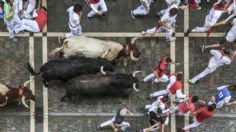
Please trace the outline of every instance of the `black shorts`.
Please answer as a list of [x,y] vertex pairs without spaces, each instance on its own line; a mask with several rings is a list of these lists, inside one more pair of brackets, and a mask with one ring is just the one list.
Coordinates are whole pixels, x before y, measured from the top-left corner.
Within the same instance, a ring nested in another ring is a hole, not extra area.
[[225,37],[224,39],[220,40],[219,43],[220,45],[229,44],[231,43],[227,41]]

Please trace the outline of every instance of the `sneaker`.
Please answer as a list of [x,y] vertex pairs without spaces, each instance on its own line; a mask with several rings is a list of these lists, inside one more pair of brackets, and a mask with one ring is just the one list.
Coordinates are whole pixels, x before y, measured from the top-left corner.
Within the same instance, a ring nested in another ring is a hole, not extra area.
[[172,42],[176,40],[177,39],[173,37],[169,39],[166,39],[167,42]]
[[100,125],[97,125],[97,129],[101,129]]
[[203,44],[202,47],[202,53],[204,53],[205,49],[205,44]]
[[18,39],[14,37],[8,37],[15,42],[18,42]]
[[148,33],[146,31],[142,31],[141,33],[142,35],[146,35]]
[[197,10],[201,10],[201,7],[200,6],[195,9]]
[[156,15],[159,17],[163,16],[162,15],[160,11],[158,11]]
[[136,18],[134,15],[132,9],[131,11],[131,18],[135,20]]
[[187,31],[186,33],[185,31],[185,36],[188,36],[191,31],[190,27]]
[[191,84],[195,84],[190,78],[189,83]]

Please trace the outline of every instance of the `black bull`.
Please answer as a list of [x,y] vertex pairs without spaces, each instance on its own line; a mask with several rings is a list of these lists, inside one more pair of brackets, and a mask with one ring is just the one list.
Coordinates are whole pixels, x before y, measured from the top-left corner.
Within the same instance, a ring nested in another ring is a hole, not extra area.
[[33,75],[36,76],[40,74],[41,73],[42,78],[44,85],[45,85],[49,84],[47,83],[53,80],[60,80],[65,82],[71,79],[80,75],[93,74],[95,74],[99,72],[100,70],[103,74],[107,74],[103,71],[113,71],[113,67],[109,61],[105,59],[99,58],[92,58],[78,57],[74,57],[76,58],[71,58],[63,60],[53,60],[46,63],[42,66],[41,67],[39,72],[37,73],[35,72],[29,63],[27,63],[26,67],[29,72]]
[[62,87],[66,89],[66,93],[61,99],[62,102],[65,98],[67,98],[71,100],[71,97],[75,96],[86,95],[93,95],[91,96],[97,95],[101,95],[105,94],[110,95],[121,95],[125,96],[129,95],[132,92],[133,88],[136,92],[140,91],[135,87],[138,87],[139,83],[138,78],[134,76],[136,75],[135,74],[141,71],[136,71],[132,74],[134,75],[123,74],[119,73],[120,74],[115,74],[101,75],[103,74],[86,75],[80,76],[70,80]]

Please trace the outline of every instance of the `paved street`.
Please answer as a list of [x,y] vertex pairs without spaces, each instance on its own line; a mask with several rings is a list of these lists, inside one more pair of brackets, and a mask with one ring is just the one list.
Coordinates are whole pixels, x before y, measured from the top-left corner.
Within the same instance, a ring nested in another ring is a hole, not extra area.
[[[146,99],[151,92],[166,88],[166,83],[155,84],[151,83],[140,83],[139,89],[142,90],[138,93],[134,92],[128,97],[89,97],[73,98],[73,102],[68,101],[60,102],[60,98],[64,95],[64,90],[62,82],[56,81],[51,83],[47,90],[43,89],[43,86],[40,75],[31,84],[30,88],[35,88],[36,98],[35,106],[31,101],[31,108],[27,109],[22,105],[18,105],[17,102],[9,105],[0,109],[0,132],[7,132],[42,132],[76,132],[97,132],[96,125],[111,118],[111,114],[116,112],[118,108],[125,106],[135,113],[135,117],[130,117],[126,118],[131,124],[131,132],[136,132],[144,127],[148,126],[148,118],[142,114],[146,112],[141,108],[146,104],[155,101],[151,99]],[[30,78],[30,75],[24,67],[24,63],[29,62],[33,63],[36,71],[38,71],[45,61],[45,56],[54,49],[61,46],[55,33],[61,33],[70,32],[67,24],[68,16],[66,9],[78,1],[72,0],[58,0],[57,2],[48,0],[47,3],[48,13],[47,36],[50,32],[52,36],[39,37],[35,36],[28,37],[27,32],[20,37],[18,42],[14,42],[7,37],[5,25],[0,20],[0,82],[16,87],[23,83]],[[175,71],[189,72],[189,78],[191,78],[199,73],[206,67],[211,56],[208,51],[201,53],[201,45],[207,42],[205,37],[183,37],[184,25],[188,20],[190,28],[203,25],[206,14],[206,8],[205,3],[202,3],[202,11],[189,9],[189,16],[184,16],[184,11],[179,12],[176,24],[176,32],[182,33],[181,37],[177,37],[175,42],[171,44],[165,41],[165,37],[150,37],[140,38],[137,42],[137,46],[142,53],[140,61],[135,62],[128,59],[126,68],[123,64],[124,58],[120,58],[114,72],[131,74],[136,70],[141,70],[143,74],[136,74],[140,80],[148,74],[152,72],[163,55],[174,55],[176,62],[181,62],[180,66],[175,67]],[[144,17],[137,18],[136,20],[132,20],[130,14],[130,10],[135,8],[139,5],[139,1],[131,0],[106,0],[108,8],[108,13],[103,18],[97,17],[93,18],[91,22],[88,22],[86,16],[90,8],[81,0],[80,1],[84,6],[84,10],[82,20],[82,26],[85,33],[97,32],[101,34],[101,32],[110,33],[138,33],[148,28],[154,27],[159,18],[156,16],[156,12],[167,7],[164,1],[155,1],[151,8],[150,14]],[[184,77],[186,93],[189,89],[189,95],[195,94],[205,99],[215,94],[217,87],[225,84],[234,82],[236,79],[236,65],[233,61],[229,66],[222,66],[213,73],[200,81],[194,85],[186,85],[188,78]],[[197,128],[190,132],[236,132],[236,106],[227,106],[217,111],[217,117],[213,117]],[[103,37],[98,39],[111,40],[125,44],[130,37],[124,35],[121,37]],[[181,132],[181,129],[184,125],[184,117],[176,117],[174,131]],[[224,36],[219,36],[210,39],[210,43],[218,42]],[[223,33],[226,27],[220,27],[212,31],[215,33]],[[186,39],[190,39],[187,47],[188,53],[185,53],[186,49]],[[236,92],[234,90],[232,100],[236,100]],[[170,132],[174,124],[170,124],[167,129]],[[113,130],[109,129],[100,130],[103,132],[109,132]],[[173,68],[169,68],[166,74],[169,74]],[[187,64],[189,70],[186,71],[184,64]],[[236,45],[229,47],[235,50]],[[48,58],[49,61],[54,58]],[[209,7],[214,3],[210,3]]]

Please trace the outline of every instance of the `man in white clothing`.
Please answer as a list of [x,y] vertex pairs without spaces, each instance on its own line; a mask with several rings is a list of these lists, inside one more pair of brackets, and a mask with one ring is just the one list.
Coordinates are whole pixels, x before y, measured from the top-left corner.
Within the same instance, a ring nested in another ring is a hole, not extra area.
[[103,128],[107,126],[111,126],[114,130],[116,132],[118,132],[118,128],[119,128],[124,131],[129,127],[130,127],[130,124],[128,122],[124,122],[124,117],[127,116],[127,113],[132,116],[134,114],[131,112],[126,108],[121,108],[123,109],[119,109],[116,114],[113,118],[97,126],[99,130],[100,129]]
[[222,51],[218,50],[210,50],[210,53],[214,56],[212,57],[211,57],[209,61],[208,66],[205,70],[193,78],[194,79],[189,80],[189,83],[194,84],[199,80],[209,74],[213,72],[219,67],[224,64],[228,65],[232,62],[231,61],[234,57],[236,53],[234,52],[231,58],[230,57],[230,51],[231,50],[223,48],[225,49],[222,49]]
[[224,86],[217,87],[217,93],[213,96],[211,98],[209,102],[208,102],[201,100],[201,103],[204,105],[208,104],[208,105],[216,103],[214,104],[216,104],[216,108],[218,109],[223,107],[225,105],[232,105],[236,104],[236,100],[230,102],[230,101],[232,97],[231,92],[230,94],[231,89],[232,91],[235,90],[236,90],[236,85],[222,85]]
[[35,16],[31,15],[35,9],[36,4],[36,0],[19,0],[19,13],[22,18],[31,19],[34,17],[36,17],[35,15],[33,15]]
[[211,31],[211,29],[221,16],[224,12],[226,12],[224,7],[225,5],[225,3],[223,2],[216,2],[211,9],[209,13],[205,18],[205,22],[203,27],[195,27],[195,28],[191,30],[189,29],[187,33],[187,34],[191,32],[206,32],[210,33]]
[[178,11],[178,6],[174,4],[175,5],[170,6],[167,10],[165,14],[162,16],[157,25],[157,26],[151,29],[145,30],[147,31],[142,31],[142,35],[150,34],[154,35],[155,33],[159,33],[163,31],[165,31],[166,35],[164,36],[166,36],[166,40],[168,41],[172,41],[175,39],[171,38],[174,31],[173,32],[172,26],[176,21],[176,19]]
[[74,36],[81,35],[82,31],[82,26],[81,28],[80,22],[82,15],[82,9],[83,9],[82,5],[77,3],[78,4],[74,4],[76,5],[70,7],[70,9],[69,7],[67,11],[69,14],[69,20],[68,24],[71,31],[71,32],[66,34],[66,38],[68,38]]
[[232,25],[233,24],[231,28],[227,33],[227,34],[224,39],[220,40],[218,44],[207,45],[203,45],[202,49],[203,53],[205,49],[212,48],[216,48],[226,46],[227,44],[231,44],[232,42],[236,40],[236,18],[232,21]]
[[165,95],[169,94],[174,95],[178,98],[180,99],[181,98],[185,98],[188,96],[184,94],[183,94],[181,90],[182,90],[182,82],[181,82],[183,74],[182,76],[182,72],[176,72],[178,73],[173,73],[170,75],[169,76],[169,81],[170,81],[165,90],[161,90],[150,94],[150,96],[151,98],[163,95]]
[[159,107],[162,111],[162,113],[165,113],[169,111],[167,103],[169,100],[169,99],[168,95],[164,96],[159,96],[156,101],[151,104],[145,105],[145,109],[147,109],[148,110],[148,115],[149,113],[149,112],[154,111],[152,112],[157,112],[157,110]]
[[[88,20],[90,21],[91,18],[96,14],[101,15],[99,16],[105,15],[103,14],[107,12],[107,8],[106,4],[104,0],[85,0],[91,8],[92,9],[87,15]],[[99,6],[101,9],[102,10],[98,10]]]
[[150,10],[150,6],[153,1],[154,0],[140,0],[141,4],[141,5],[136,8],[137,9],[131,10],[131,17],[134,19],[136,19],[135,15],[136,16],[141,15],[139,16],[146,15],[148,14]]

